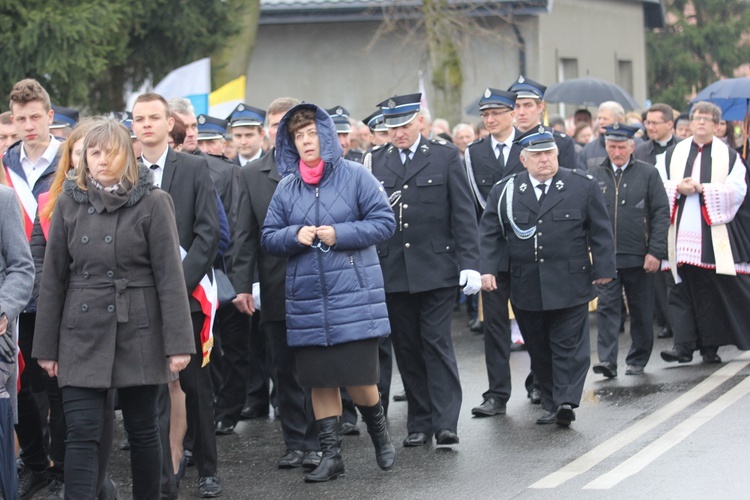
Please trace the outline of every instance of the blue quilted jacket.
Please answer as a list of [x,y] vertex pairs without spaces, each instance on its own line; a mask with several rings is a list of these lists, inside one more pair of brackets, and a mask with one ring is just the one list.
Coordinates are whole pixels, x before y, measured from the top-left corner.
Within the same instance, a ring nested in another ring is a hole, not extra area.
[[[375,245],[388,239],[395,231],[395,219],[381,184],[361,165],[344,159],[333,122],[325,111],[311,104],[301,104],[286,114],[280,123],[277,135],[276,164],[282,178],[272,198],[262,232],[262,245],[271,254],[288,258],[286,281],[286,303],[287,337],[289,346],[329,346],[364,339],[385,336],[390,333],[382,273]],[[325,167],[323,176],[318,186],[306,184],[299,174],[299,155],[286,127],[289,116],[301,106],[316,110],[316,125]],[[336,244],[330,249],[316,238],[312,247],[300,244],[295,236],[304,225],[331,225],[336,231]]]

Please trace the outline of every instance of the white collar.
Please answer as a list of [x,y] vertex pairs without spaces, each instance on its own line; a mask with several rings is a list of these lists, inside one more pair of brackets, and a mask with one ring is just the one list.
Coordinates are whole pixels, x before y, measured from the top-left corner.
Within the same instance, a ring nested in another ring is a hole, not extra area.
[[155,163],[152,163],[146,159],[146,157],[142,155],[141,159],[145,166],[149,167],[149,169],[152,165],[156,165],[162,169],[165,167],[166,159],[167,154],[169,150],[168,144],[163,153]]
[[[50,133],[50,141],[45,151],[40,158],[47,160],[48,165],[51,164],[57,154],[61,142],[54,137]],[[27,155],[25,149],[23,142],[21,145],[20,157],[20,161],[26,160],[31,163],[35,163],[30,160]],[[39,160],[37,158],[37,163]]]
[[515,139],[516,132],[514,127],[512,127],[511,132],[505,141],[501,142],[497,140],[494,136],[490,135],[491,144],[493,152],[495,151],[498,144],[502,144],[506,147],[509,152],[512,147],[513,143]]

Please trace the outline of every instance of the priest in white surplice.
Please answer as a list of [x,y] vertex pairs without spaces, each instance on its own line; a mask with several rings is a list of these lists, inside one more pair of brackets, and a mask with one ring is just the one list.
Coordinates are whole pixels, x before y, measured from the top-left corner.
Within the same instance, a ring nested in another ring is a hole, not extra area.
[[721,363],[721,358],[717,354],[718,346],[734,345],[743,350],[750,349],[750,217],[750,207],[746,201],[748,174],[741,157],[713,135],[721,117],[721,110],[711,103],[701,102],[694,105],[690,114],[690,125],[693,136],[672,147],[656,162],[670,201],[671,221],[668,239],[668,260],[663,262],[662,268],[672,271],[676,284],[669,297],[669,315],[673,324],[674,348],[660,353],[665,361],[685,363],[691,361],[694,350],[700,349],[704,363]]

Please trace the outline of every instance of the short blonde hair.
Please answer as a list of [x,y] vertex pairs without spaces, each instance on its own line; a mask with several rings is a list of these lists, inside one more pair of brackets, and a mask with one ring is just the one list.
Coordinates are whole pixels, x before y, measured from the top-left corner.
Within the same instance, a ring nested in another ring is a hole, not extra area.
[[87,152],[89,148],[98,147],[111,150],[112,156],[123,152],[126,157],[126,164],[118,182],[128,181],[129,186],[122,186],[127,189],[132,189],[138,178],[138,165],[132,145],[130,133],[123,125],[114,120],[103,120],[92,127],[86,135],[84,141],[81,160],[79,166],[75,171],[71,171],[78,187],[84,190],[88,190],[88,176],[90,171],[87,162]]

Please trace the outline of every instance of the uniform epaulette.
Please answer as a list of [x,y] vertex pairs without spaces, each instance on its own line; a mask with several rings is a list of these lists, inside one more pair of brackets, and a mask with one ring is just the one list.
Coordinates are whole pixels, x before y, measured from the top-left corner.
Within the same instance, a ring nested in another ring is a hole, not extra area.
[[441,139],[432,139],[429,141],[433,144],[437,144],[442,146],[446,146],[448,145],[448,141]]
[[578,169],[572,169],[571,172],[582,177],[586,178],[593,181],[594,177],[592,175]]
[[552,129],[553,135],[556,135],[563,138],[569,137],[564,133],[556,130],[557,129]]
[[373,153],[380,150],[384,149],[386,146],[390,144],[391,143],[384,143],[386,144],[377,145],[373,146],[368,152],[369,153]]
[[479,138],[470,143],[467,147],[473,146],[473,145],[482,143],[484,140],[484,138],[482,137]]

